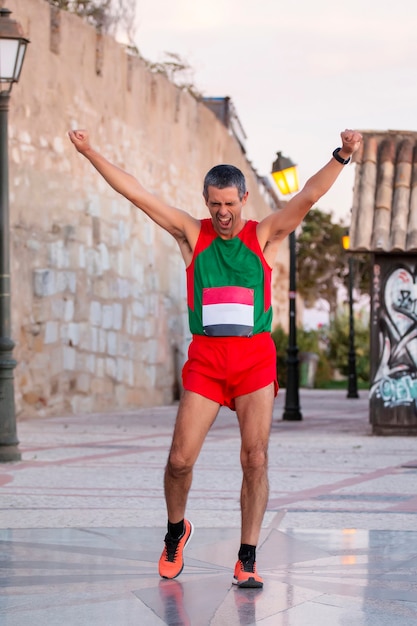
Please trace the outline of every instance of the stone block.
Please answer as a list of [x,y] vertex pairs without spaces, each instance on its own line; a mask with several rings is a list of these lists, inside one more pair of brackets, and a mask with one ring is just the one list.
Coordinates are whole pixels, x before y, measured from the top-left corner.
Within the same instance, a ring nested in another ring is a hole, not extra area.
[[101,329],[99,329],[98,342],[99,342],[98,347],[98,352],[106,354],[107,340],[107,334],[105,330]]
[[91,191],[88,195],[86,211],[86,214],[93,216],[99,216],[101,211],[101,203],[99,194],[91,193]]
[[32,349],[36,352],[40,353],[44,350],[45,346],[44,338],[40,335],[36,335],[33,339],[32,345]]
[[70,399],[71,410],[76,414],[91,413],[94,409],[95,398],[92,396],[85,396],[75,395]]
[[102,379],[105,375],[105,359],[103,358],[97,358],[96,363],[96,367],[95,372],[97,377]]
[[145,308],[143,303],[138,301],[134,301],[132,305],[132,311],[135,316],[141,319],[145,317]]
[[78,249],[78,267],[81,269],[85,269],[86,265],[86,256],[85,247],[81,244]]
[[98,328],[94,327],[90,327],[89,338],[89,349],[93,352],[98,352],[99,340],[99,333]]
[[63,369],[69,371],[74,371],[76,368],[76,350],[73,348],[68,346],[64,346],[63,349]]
[[30,367],[30,375],[34,384],[43,383],[48,376],[49,368],[49,355],[45,352],[43,353],[35,353],[31,360]]
[[49,300],[35,300],[32,305],[32,313],[33,321],[38,324],[45,322],[51,317],[51,304]]
[[50,309],[51,307],[51,317],[57,320],[62,320],[64,319],[65,307],[65,301],[61,298],[54,298],[53,300],[52,298]]
[[70,322],[73,320],[74,316],[74,301],[71,299],[69,299],[64,301],[64,321],[66,322]]
[[58,332],[59,326],[57,322],[55,321],[48,321],[45,325],[44,343],[46,344],[50,344],[55,343],[58,341]]
[[113,309],[113,325],[112,327],[116,330],[121,330],[123,325],[123,306],[119,303],[113,303],[112,307]]
[[110,269],[110,264],[108,248],[107,248],[106,244],[102,243],[100,243],[98,247],[100,256],[100,261],[102,272]]
[[48,351],[49,359],[49,367],[51,376],[57,376],[61,374],[63,365],[62,361],[63,361],[62,346],[57,346],[52,348]]
[[116,379],[117,374],[116,369],[117,371],[116,364],[116,359],[108,357],[105,360],[105,374],[111,378]]
[[106,300],[112,297],[117,297],[117,294],[111,294],[111,287],[105,277],[94,277],[93,282],[93,295],[98,298]]
[[56,274],[54,270],[48,269],[35,269],[33,272],[33,284],[34,292],[35,296],[41,297],[45,297],[53,295],[57,293],[57,289],[56,282],[57,284]]
[[72,346],[78,346],[79,344],[80,335],[79,328],[79,324],[75,323],[72,323],[68,324],[68,340]]
[[93,378],[91,381],[91,393],[95,395],[101,395],[104,393],[105,389],[105,384],[103,379],[101,378]]
[[118,298],[123,299],[128,299],[131,294],[131,289],[130,284],[128,280],[123,278],[118,278],[117,281],[117,290],[116,290]]
[[97,250],[89,248],[86,252],[86,270],[88,275],[93,276],[101,276],[103,273],[103,268],[102,263],[101,256]]
[[56,272],[56,289],[58,293],[62,293],[68,291],[74,294],[76,293],[76,276],[75,272],[69,271]]
[[141,389],[134,388],[130,389],[127,389],[125,393],[126,406],[135,406],[133,407],[143,406],[144,400],[146,394]]
[[95,301],[92,301],[90,305],[90,323],[94,326],[101,326],[102,320],[102,306],[99,302]]
[[69,267],[69,255],[68,250],[65,246],[63,240],[59,240],[48,244],[48,260],[50,265],[59,269],[65,269]]
[[86,358],[86,365],[88,372],[92,373],[93,375],[96,371],[96,359],[95,355],[89,354],[88,354]]
[[117,354],[122,357],[133,358],[135,353],[135,344],[131,341],[122,335],[118,335],[118,349]]
[[88,393],[90,390],[90,377],[88,374],[84,373],[80,373],[77,375],[76,382],[76,390],[79,392],[84,393]]
[[102,328],[106,329],[110,329],[113,328],[114,320],[114,312],[113,305],[103,305],[102,310]]
[[117,334],[113,331],[109,331],[107,334],[107,353],[111,356],[116,356],[117,352]]

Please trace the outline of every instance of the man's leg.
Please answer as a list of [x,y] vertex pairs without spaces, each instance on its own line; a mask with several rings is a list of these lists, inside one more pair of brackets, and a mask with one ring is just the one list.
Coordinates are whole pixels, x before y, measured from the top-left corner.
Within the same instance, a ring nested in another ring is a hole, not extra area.
[[[262,586],[262,579],[256,574],[255,559],[255,551],[258,541],[263,518],[267,505],[269,492],[268,473],[268,447],[272,418],[274,399],[274,386],[272,382],[271,384],[254,392],[236,398],[235,403],[241,434],[241,462],[243,474],[241,494],[241,517],[242,521],[241,536],[241,550],[238,560],[249,561],[249,570],[254,565],[253,576],[246,576],[247,572],[235,582],[241,586]],[[247,552],[247,560],[242,554],[242,550]]]
[[176,523],[182,520],[184,516],[188,493],[191,486],[193,467],[197,459],[206,436],[216,417],[219,410],[219,404],[196,393],[185,390],[181,399],[173,435],[172,443],[165,471],[164,484],[168,518],[171,523]]
[[[185,390],[181,399],[173,435],[172,443],[165,471],[164,480],[165,495],[168,517],[168,532],[165,539],[165,547],[159,563],[159,569],[160,575],[166,578],[174,578],[181,573],[183,566],[182,552],[192,533],[192,526],[190,522],[184,519],[186,503],[192,480],[193,467],[197,459],[205,438],[217,415],[219,408],[219,404],[196,393]],[[172,534],[173,530],[177,531],[176,535]]]

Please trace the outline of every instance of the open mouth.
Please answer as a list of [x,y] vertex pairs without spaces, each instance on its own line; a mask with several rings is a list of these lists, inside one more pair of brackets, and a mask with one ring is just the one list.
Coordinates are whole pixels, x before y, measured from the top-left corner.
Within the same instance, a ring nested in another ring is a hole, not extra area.
[[221,228],[225,228],[229,227],[231,223],[231,219],[229,215],[229,217],[221,217],[217,216],[217,220]]

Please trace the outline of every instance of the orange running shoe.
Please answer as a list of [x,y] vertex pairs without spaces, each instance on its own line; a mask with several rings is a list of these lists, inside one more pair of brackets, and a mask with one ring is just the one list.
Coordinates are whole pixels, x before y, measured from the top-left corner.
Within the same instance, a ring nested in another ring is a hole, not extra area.
[[184,565],[183,554],[183,550],[190,540],[193,533],[193,525],[188,520],[184,520],[184,533],[178,540],[172,539],[167,533],[165,537],[165,547],[161,555],[159,562],[159,573],[162,578],[171,579],[175,578],[182,572]]
[[243,562],[240,560],[238,560],[235,566],[234,574],[233,583],[234,584],[241,588],[259,588],[263,587],[263,579],[258,575],[255,561],[249,561]]

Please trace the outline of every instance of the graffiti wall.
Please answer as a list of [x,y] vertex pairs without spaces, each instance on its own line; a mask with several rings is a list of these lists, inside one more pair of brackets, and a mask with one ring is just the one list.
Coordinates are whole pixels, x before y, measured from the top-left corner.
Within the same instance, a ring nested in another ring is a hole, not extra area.
[[371,338],[371,369],[370,416],[374,434],[417,434],[417,256],[391,255],[375,255],[373,265],[372,288]]

